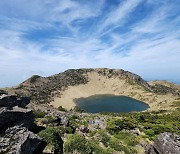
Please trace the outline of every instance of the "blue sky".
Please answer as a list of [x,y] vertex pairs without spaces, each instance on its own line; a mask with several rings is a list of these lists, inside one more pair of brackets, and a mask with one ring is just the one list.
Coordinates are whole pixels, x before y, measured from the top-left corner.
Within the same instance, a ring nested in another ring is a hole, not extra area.
[[44,76],[48,76],[65,70],[71,68],[94,68],[98,67],[121,68],[139,74],[146,80],[162,79],[180,83],[180,0],[101,0],[11,0],[0,0],[0,87],[3,87],[16,85],[34,74],[38,74]]

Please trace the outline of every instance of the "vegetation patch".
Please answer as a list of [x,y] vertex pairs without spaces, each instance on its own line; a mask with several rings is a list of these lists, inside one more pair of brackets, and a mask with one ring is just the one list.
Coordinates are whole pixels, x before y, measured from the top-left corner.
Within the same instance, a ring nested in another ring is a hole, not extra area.
[[67,110],[61,106],[59,106],[58,109],[60,111],[67,112]]
[[72,134],[68,136],[67,140],[64,145],[64,151],[67,152],[72,153],[76,151],[81,153],[84,154],[91,154],[92,148],[91,149],[91,145],[88,141],[84,136],[77,134]]
[[30,83],[32,83],[36,82],[38,78],[39,78],[41,77],[37,75],[33,75],[29,80]]
[[35,118],[41,118],[46,117],[44,116],[48,114],[46,112],[38,111],[33,111],[33,114]]

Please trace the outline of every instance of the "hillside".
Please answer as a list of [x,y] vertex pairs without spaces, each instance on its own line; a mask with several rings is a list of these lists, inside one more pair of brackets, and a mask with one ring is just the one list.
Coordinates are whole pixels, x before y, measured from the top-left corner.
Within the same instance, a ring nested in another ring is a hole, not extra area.
[[67,109],[71,109],[75,106],[74,99],[82,97],[86,97],[97,94],[107,94],[122,95],[127,96],[143,101],[150,105],[150,110],[165,109],[163,108],[169,109],[173,101],[180,98],[180,86],[167,82],[169,84],[166,84],[162,81],[156,82],[158,81],[148,83],[139,76],[130,72],[119,69],[115,69],[99,68],[97,69],[71,69],[61,73],[51,76],[47,77],[43,77],[36,75],[33,76],[19,85],[11,88],[5,89],[9,94],[13,94],[25,96],[29,96],[31,99],[31,103],[40,104],[50,104],[56,107],[62,106]]

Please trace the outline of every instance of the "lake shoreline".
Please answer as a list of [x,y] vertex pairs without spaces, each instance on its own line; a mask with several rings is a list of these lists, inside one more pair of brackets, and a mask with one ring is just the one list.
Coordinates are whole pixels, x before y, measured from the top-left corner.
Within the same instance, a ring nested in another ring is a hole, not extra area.
[[96,95],[90,96],[86,98],[82,97],[83,98],[74,99],[76,106],[84,110],[86,111],[84,112],[95,113],[103,112],[122,113],[127,113],[135,111],[135,112],[139,112],[147,110],[149,107],[149,105],[141,101],[139,101],[130,97],[122,96],[112,95],[106,94],[108,95]]

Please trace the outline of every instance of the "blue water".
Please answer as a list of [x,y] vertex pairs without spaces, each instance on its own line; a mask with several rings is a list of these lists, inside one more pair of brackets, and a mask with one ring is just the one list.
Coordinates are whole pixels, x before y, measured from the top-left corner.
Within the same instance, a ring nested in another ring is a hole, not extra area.
[[93,113],[106,112],[110,112],[117,113],[122,112],[126,113],[134,111],[143,111],[149,108],[149,106],[143,102],[137,100],[129,97],[124,96],[106,95],[93,95],[95,96],[86,97],[88,98],[83,98],[75,99],[76,103],[76,105],[80,108],[84,109],[86,112]]

